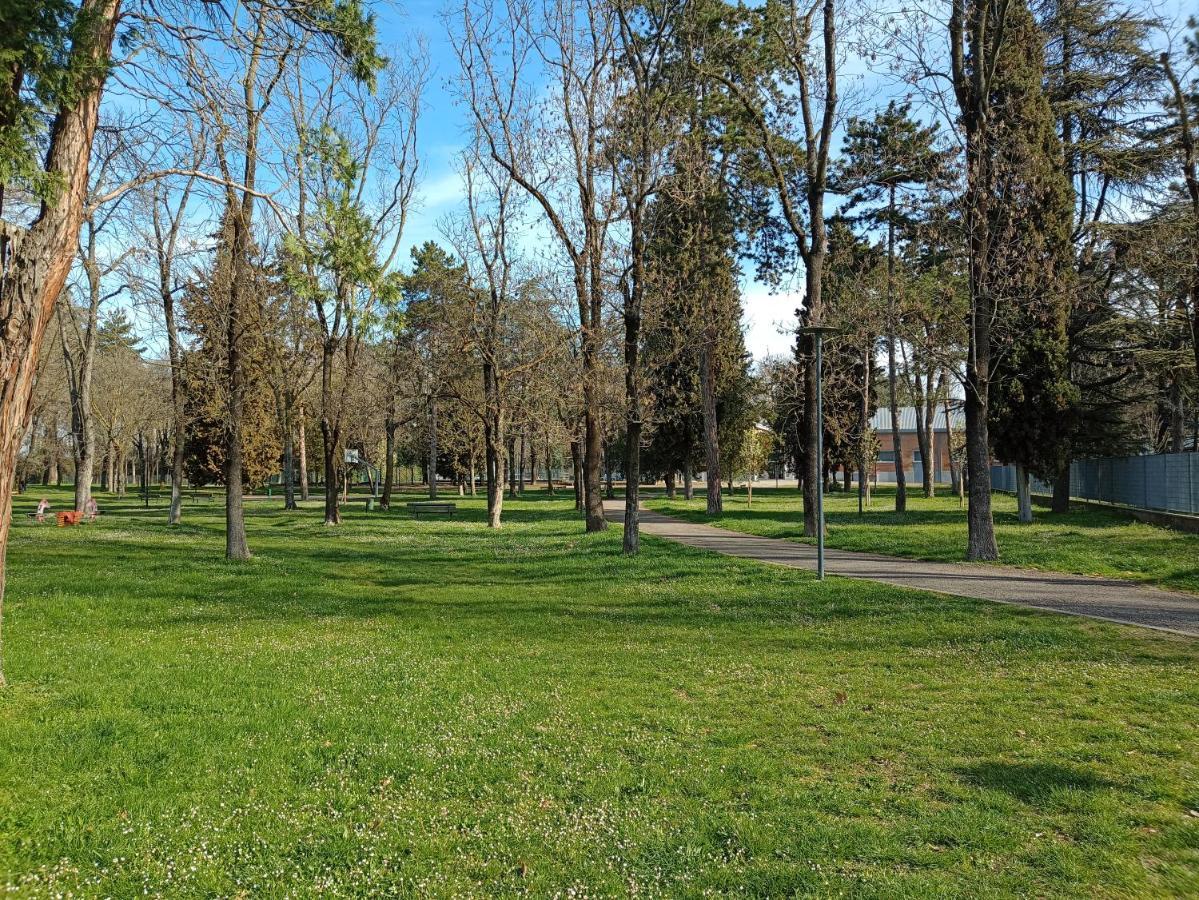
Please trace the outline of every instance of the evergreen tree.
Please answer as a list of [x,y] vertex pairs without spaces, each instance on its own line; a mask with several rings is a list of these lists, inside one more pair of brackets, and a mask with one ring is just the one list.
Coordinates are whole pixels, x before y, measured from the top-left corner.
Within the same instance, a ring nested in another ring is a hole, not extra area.
[[[656,417],[659,447],[650,451],[650,464],[674,464],[668,474],[691,465],[690,447],[700,452],[707,479],[707,510],[712,516],[721,512],[721,439],[741,434],[737,430],[721,433],[721,398],[736,390],[748,367],[740,321],[740,298],[735,255],[733,209],[719,166],[696,130],[682,143],[674,161],[675,170],[650,212],[647,233],[646,357],[651,373],[647,384],[659,407]],[[697,420],[701,426],[699,440],[692,443],[692,426]]]
[[[184,295],[182,304],[187,330],[193,338],[192,346],[184,355],[184,408],[186,420],[185,469],[190,484],[227,484],[229,416],[228,341],[229,296],[228,279],[234,276],[230,244],[221,243],[207,276]],[[238,433],[242,459],[241,480],[243,487],[261,486],[278,470],[282,447],[266,365],[268,342],[263,327],[266,298],[275,287],[267,270],[255,260],[243,267],[248,283],[240,293],[239,342],[243,355],[241,420]]]
[[1137,423],[1133,413],[1139,372],[1138,325],[1117,307],[1120,291],[1111,289],[1127,259],[1128,230],[1116,220],[1120,196],[1146,182],[1162,162],[1160,151],[1152,145],[1150,110],[1160,90],[1160,70],[1150,48],[1150,36],[1157,22],[1113,0],[1047,0],[1036,10],[1046,39],[1046,86],[1063,147],[1062,164],[1075,192],[1072,232],[1074,278],[1069,295],[1066,354],[1070,378],[1078,390],[1069,411],[1059,471],[1054,474],[1053,511],[1066,512],[1070,497],[1070,459],[1128,452]]
[[936,126],[924,126],[912,118],[910,104],[891,100],[886,109],[871,120],[850,119],[844,149],[845,159],[837,177],[843,190],[851,193],[845,208],[851,210],[865,204],[871,207],[856,218],[872,228],[884,227],[886,235],[887,269],[887,314],[886,330],[888,399],[891,413],[896,479],[895,509],[898,513],[906,510],[906,479],[899,428],[899,376],[897,346],[900,315],[896,267],[896,240],[916,224],[912,214],[902,203],[904,192],[921,189],[941,174],[946,162],[945,154],[935,149],[939,131]]
[[[1029,474],[1052,478],[1061,468],[1072,427],[1070,413],[1076,394],[1068,373],[1066,331],[1074,275],[1071,236],[1074,201],[1062,164],[1062,150],[1044,83],[1045,68],[1041,34],[1027,7],[1014,6],[1008,14],[1006,39],[993,86],[992,106],[1002,114],[995,125],[994,191],[1005,201],[995,210],[991,286],[1000,302],[994,326],[995,367],[992,374],[988,424],[996,456],[1017,466],[1021,521],[1031,521],[1031,504],[1028,492]],[[972,478],[988,478],[988,472],[971,472]]]

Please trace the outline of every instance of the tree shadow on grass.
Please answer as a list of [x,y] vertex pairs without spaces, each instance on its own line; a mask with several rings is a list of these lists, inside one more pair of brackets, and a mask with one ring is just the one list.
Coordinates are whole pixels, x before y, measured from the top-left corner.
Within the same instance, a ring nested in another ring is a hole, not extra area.
[[1081,768],[1050,763],[1011,762],[992,760],[957,769],[958,774],[967,782],[979,787],[1003,792],[1024,803],[1035,806],[1055,805],[1054,798],[1060,791],[1081,792],[1094,792],[1115,787],[1113,783]]

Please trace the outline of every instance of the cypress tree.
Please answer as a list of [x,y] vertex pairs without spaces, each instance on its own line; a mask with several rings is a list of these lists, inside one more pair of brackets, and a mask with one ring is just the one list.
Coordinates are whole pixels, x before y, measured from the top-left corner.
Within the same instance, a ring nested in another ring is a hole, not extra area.
[[[1066,332],[1074,274],[1071,238],[1074,200],[1063,166],[1061,144],[1044,84],[1045,65],[1042,36],[1028,8],[1017,3],[1009,12],[1007,41],[1000,56],[992,103],[999,116],[995,126],[996,149],[994,190],[1004,201],[996,207],[993,223],[995,241],[992,248],[993,283],[999,302],[993,337],[994,366],[990,395],[989,426],[996,456],[1017,466],[1021,521],[1031,521],[1028,476],[1053,477],[1061,467],[1071,429],[1069,413],[1077,396],[1068,373]],[[972,478],[986,478],[990,473],[974,472]]]

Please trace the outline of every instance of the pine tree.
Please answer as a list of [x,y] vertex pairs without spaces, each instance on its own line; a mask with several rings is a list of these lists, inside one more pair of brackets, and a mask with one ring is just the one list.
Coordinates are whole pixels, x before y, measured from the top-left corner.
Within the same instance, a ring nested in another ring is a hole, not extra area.
[[913,228],[915,219],[902,203],[905,192],[921,189],[940,175],[947,161],[944,153],[937,150],[938,130],[936,126],[924,126],[912,118],[910,104],[891,100],[886,109],[871,120],[851,119],[848,125],[844,150],[845,160],[838,173],[839,187],[850,194],[845,211],[867,204],[871,207],[856,219],[872,228],[883,227],[886,233],[888,314],[886,328],[888,398],[891,415],[896,477],[895,510],[902,513],[906,508],[906,477],[899,428],[898,369],[897,348],[900,313],[896,267],[896,239]]

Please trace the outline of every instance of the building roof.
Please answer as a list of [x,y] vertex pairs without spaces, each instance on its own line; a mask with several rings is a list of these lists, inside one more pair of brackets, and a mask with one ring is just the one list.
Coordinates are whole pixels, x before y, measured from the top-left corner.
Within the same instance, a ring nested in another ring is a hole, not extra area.
[[[916,429],[916,408],[911,406],[907,406],[899,408],[899,419],[900,431],[904,433],[914,433]],[[891,417],[889,407],[881,406],[876,412],[871,422],[872,427],[878,432],[891,432]],[[960,429],[964,427],[964,414],[959,410],[952,410],[950,420],[953,429]],[[943,407],[939,407],[935,415],[935,429],[942,432],[945,428],[945,413]]]

